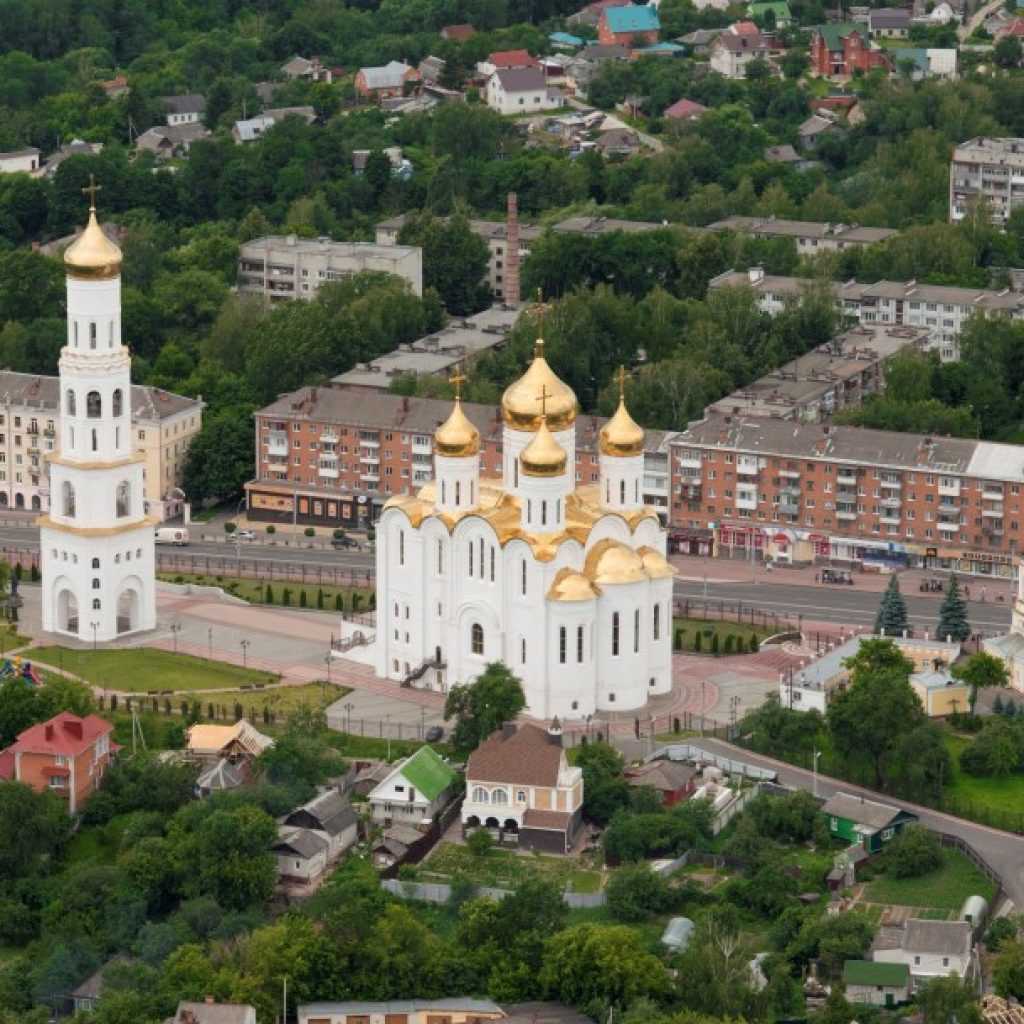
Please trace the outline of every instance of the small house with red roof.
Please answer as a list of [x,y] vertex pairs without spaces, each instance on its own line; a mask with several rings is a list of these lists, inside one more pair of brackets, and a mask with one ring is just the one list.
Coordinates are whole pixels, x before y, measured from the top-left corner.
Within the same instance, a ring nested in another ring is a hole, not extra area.
[[1019,38],[1024,37],[1024,19],[1018,17],[1014,17],[996,31],[993,37],[994,42],[998,43],[1002,38],[1015,37]]
[[39,792],[49,790],[65,798],[70,813],[75,813],[98,787],[117,747],[110,739],[113,725],[95,714],[82,718],[69,712],[64,712],[19,734],[14,744],[0,752],[0,777],[21,782]]
[[499,70],[541,69],[540,62],[532,56],[524,49],[491,52],[485,60],[478,62],[477,70],[484,78],[488,78]]
[[664,118],[672,120],[682,120],[695,121],[699,119],[702,114],[706,112],[707,108],[701,104],[683,97],[665,109],[663,113]]
[[493,733],[471,754],[466,767],[466,793],[461,812],[464,832],[483,827],[497,833],[502,843],[517,842],[519,847],[560,854],[568,853],[582,821],[583,781],[581,769],[569,765],[562,746],[562,730],[557,717],[547,731],[535,725],[506,724],[502,730]]
[[467,23],[461,23],[442,27],[440,34],[443,39],[463,43],[473,36],[476,31],[472,25]]

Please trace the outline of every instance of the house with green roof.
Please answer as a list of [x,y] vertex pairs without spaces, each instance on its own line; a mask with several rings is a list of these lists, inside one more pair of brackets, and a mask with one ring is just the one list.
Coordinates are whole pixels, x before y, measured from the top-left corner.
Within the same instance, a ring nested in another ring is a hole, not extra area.
[[430,823],[434,815],[447,804],[455,777],[449,765],[429,746],[423,746],[409,757],[399,762],[367,796],[375,822],[386,827],[399,823],[417,826]]
[[909,1001],[911,983],[909,967],[902,963],[888,963],[860,960],[849,960],[844,963],[843,977],[846,997],[852,1004],[893,1007]]
[[[762,26],[771,28],[785,28],[793,23],[793,17],[786,0],[755,0],[748,5],[748,16]],[[770,14],[774,20],[766,26],[765,19]]]

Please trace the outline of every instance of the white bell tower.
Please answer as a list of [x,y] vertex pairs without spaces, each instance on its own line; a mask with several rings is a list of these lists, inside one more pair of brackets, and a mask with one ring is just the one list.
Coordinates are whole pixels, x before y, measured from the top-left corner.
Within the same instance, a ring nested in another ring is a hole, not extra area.
[[49,457],[50,513],[41,517],[42,621],[44,631],[72,635],[84,641],[101,642],[156,627],[155,590],[154,519],[145,516],[143,497],[143,459],[132,446],[130,356],[121,339],[121,250],[102,233],[96,218],[95,195],[100,188],[91,181],[83,191],[91,197],[86,231],[65,251],[68,338],[59,360],[60,410],[59,453]]

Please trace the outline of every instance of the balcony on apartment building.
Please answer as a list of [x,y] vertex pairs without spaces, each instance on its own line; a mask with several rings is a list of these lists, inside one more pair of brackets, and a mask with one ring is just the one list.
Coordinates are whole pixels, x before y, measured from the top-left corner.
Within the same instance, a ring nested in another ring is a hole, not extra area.
[[800,479],[801,474],[799,469],[791,469],[788,468],[777,471],[779,476],[786,479],[796,480]]
[[856,506],[855,502],[838,502],[836,505],[836,515],[838,519],[849,521],[856,519],[857,515]]
[[683,469],[700,470],[702,465],[702,461],[698,453],[685,456],[677,456],[676,461],[677,465]]
[[988,502],[1002,502],[1004,499],[1003,487],[987,483],[983,485],[982,500]]
[[938,489],[938,494],[942,497],[959,497],[961,490],[960,480],[948,479],[944,480],[940,478]]
[[884,510],[878,520],[883,524],[889,526],[899,526],[901,519],[899,512],[899,510]]
[[328,459],[320,458],[318,466],[318,472],[321,477],[332,479],[337,479],[339,475],[338,463],[337,459]]
[[735,502],[735,506],[737,510],[750,511],[756,510],[757,504],[757,497],[756,492],[745,492],[741,491],[736,493]]
[[360,446],[366,448],[379,449],[380,445],[379,435],[375,434],[361,434],[359,440]]
[[736,471],[738,475],[749,476],[756,476],[759,470],[758,461],[757,457],[750,457],[742,456],[737,459],[736,466]]
[[798,516],[800,511],[799,503],[781,497],[776,509],[782,514],[789,516]]
[[1002,520],[1004,517],[1004,511],[1000,504],[999,507],[984,505],[981,511],[982,517],[986,518]]
[[270,432],[267,444],[268,454],[272,456],[286,456],[288,453],[288,442],[287,437],[284,433],[274,432]]
[[958,533],[960,529],[959,518],[955,519],[940,519],[936,524],[939,531],[947,534]]
[[849,469],[839,469],[837,473],[837,482],[839,486],[856,486],[857,482],[857,474],[855,470]]
[[320,443],[326,445],[332,445],[338,443],[339,437],[334,429],[328,427],[324,427],[319,438]]
[[419,436],[414,436],[411,446],[411,450],[415,459],[415,455],[427,455],[432,456],[433,452],[432,440],[429,438],[423,438]]
[[883,474],[880,483],[882,488],[897,490],[902,489],[902,481],[900,477],[894,474]]

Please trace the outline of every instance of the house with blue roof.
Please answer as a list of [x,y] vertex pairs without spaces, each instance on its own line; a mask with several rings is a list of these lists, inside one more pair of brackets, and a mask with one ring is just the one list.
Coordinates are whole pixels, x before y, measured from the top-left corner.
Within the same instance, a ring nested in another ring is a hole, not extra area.
[[628,5],[606,8],[602,10],[598,24],[598,43],[609,45],[617,43],[628,46],[649,46],[657,42],[660,29],[660,22],[657,10],[653,5]]
[[553,48],[561,50],[574,50],[583,46],[583,39],[577,36],[565,32],[559,31],[550,34],[548,38]]

